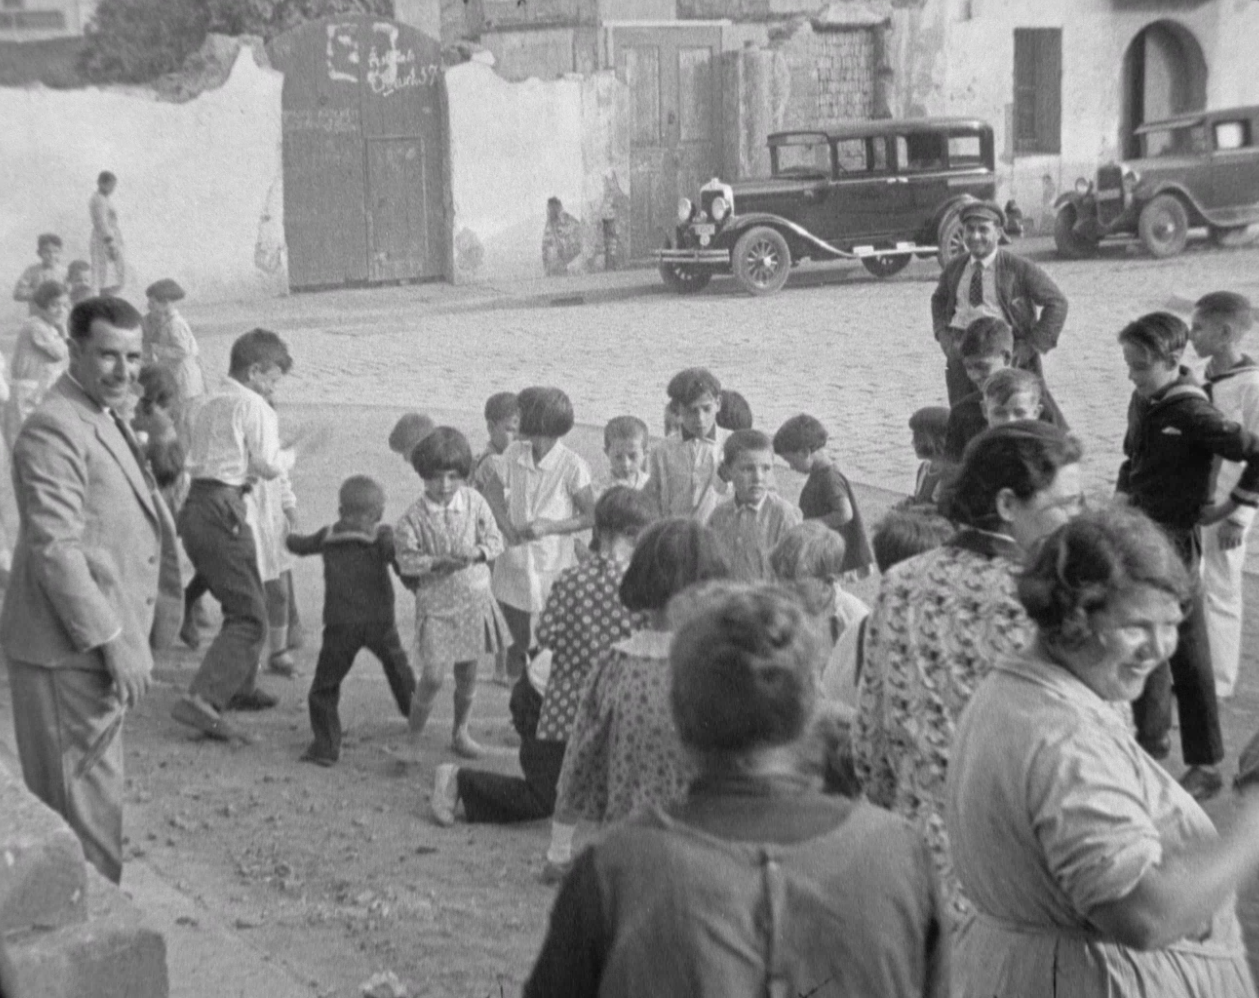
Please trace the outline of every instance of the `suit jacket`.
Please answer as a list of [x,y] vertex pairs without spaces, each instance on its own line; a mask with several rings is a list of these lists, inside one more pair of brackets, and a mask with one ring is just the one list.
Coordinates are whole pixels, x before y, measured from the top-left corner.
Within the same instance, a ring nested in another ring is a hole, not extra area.
[[[1045,271],[1035,264],[1004,249],[998,249],[994,273],[998,304],[1013,333],[1017,356],[1020,343],[1042,354],[1055,347],[1067,316],[1068,306],[1066,298]],[[944,269],[931,300],[934,334],[938,341],[948,328],[957,306],[958,284],[969,257],[963,254],[951,261]]]
[[0,646],[10,659],[47,667],[95,665],[104,670],[103,656],[83,654],[116,637],[126,658],[153,667],[152,649],[170,644],[179,627],[183,603],[174,526],[170,513],[108,411],[96,404],[68,375],[63,375],[22,427],[13,450],[13,476],[20,521],[10,582],[0,614]]

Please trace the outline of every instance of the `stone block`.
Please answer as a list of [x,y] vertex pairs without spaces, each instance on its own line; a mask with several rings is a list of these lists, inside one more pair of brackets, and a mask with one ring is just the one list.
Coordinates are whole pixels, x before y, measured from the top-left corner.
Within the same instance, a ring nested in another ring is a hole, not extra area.
[[165,941],[160,933],[142,924],[140,911],[112,884],[89,867],[86,921],[46,931],[32,930],[11,934],[5,940],[9,958],[12,993],[5,998],[101,998],[170,998]]
[[79,840],[63,819],[31,794],[15,771],[0,760],[0,935],[34,927],[53,928],[82,922],[86,916],[86,865]]

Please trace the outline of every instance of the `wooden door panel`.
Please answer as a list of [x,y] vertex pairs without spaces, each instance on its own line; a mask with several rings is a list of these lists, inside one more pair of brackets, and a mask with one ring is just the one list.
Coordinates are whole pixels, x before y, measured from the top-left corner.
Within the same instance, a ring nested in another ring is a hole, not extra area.
[[428,240],[425,206],[426,196],[425,158],[419,138],[392,139],[369,139],[367,145],[368,179],[368,202],[369,279],[375,281],[412,280],[424,271]]
[[630,253],[637,258],[644,257],[663,242],[660,218],[666,211],[671,219],[676,218],[676,199],[671,200],[666,186],[665,151],[657,147],[649,149],[631,148]]

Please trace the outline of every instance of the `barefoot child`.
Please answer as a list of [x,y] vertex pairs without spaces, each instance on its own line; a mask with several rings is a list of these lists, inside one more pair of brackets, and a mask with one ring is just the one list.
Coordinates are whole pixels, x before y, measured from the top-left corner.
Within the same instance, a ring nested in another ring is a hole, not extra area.
[[407,510],[395,529],[399,570],[414,586],[416,606],[416,658],[422,671],[410,713],[410,729],[416,737],[423,731],[448,669],[454,669],[454,719],[451,748],[463,758],[478,758],[483,750],[470,736],[468,725],[476,688],[478,659],[496,653],[509,639],[506,624],[491,592],[489,563],[503,552],[503,539],[486,499],[466,484],[472,465],[471,450],[464,435],[451,427],[437,427],[412,451],[412,464],[424,483],[424,495]]
[[381,661],[397,708],[404,717],[408,716],[417,682],[399,638],[394,617],[394,593],[389,570],[397,571],[393,534],[389,527],[380,524],[386,499],[380,484],[366,476],[356,475],[347,479],[340,488],[338,522],[307,536],[288,534],[285,544],[294,555],[319,555],[323,558],[325,591],[323,639],[308,702],[314,739],[300,759],[325,767],[334,765],[339,757],[342,731],[338,711],[340,688],[359,651],[366,647]]

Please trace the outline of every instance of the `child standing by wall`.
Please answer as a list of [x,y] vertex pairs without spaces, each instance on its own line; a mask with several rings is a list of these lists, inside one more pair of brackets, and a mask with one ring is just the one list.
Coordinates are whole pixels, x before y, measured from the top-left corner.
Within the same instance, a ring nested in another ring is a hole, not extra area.
[[69,344],[64,330],[70,308],[68,295],[63,285],[54,281],[46,281],[37,288],[30,302],[31,314],[19,330],[10,369],[10,393],[5,412],[4,426],[6,443],[11,448],[24,421],[43,399],[48,390],[69,367]]
[[729,484],[720,477],[721,449],[728,434],[716,426],[716,419],[721,403],[721,385],[717,378],[705,368],[687,368],[670,379],[667,392],[680,424],[680,435],[666,437],[652,453],[649,462],[649,479],[645,490],[659,517],[690,516],[705,524],[716,507],[729,493]]
[[796,507],[771,490],[773,475],[773,446],[768,436],[758,430],[737,430],[728,437],[723,448],[723,476],[733,484],[733,497],[714,509],[709,525],[723,547],[732,578],[746,582],[771,581],[773,577],[769,556],[789,530],[802,522],[802,515]]
[[174,412],[176,425],[182,440],[187,440],[190,404],[206,392],[204,376],[199,359],[199,347],[187,322],[174,305],[185,297],[185,292],[177,282],[167,277],[147,287],[148,311],[142,323],[144,357],[145,363],[154,363],[169,370],[174,378],[177,390]]
[[394,593],[389,570],[397,570],[393,533],[388,526],[380,525],[386,498],[380,485],[370,477],[357,475],[347,479],[340,488],[338,522],[307,536],[289,534],[285,546],[295,555],[319,555],[323,558],[325,594],[323,639],[308,702],[314,739],[300,759],[327,767],[338,761],[342,734],[338,710],[340,688],[359,651],[366,647],[380,660],[397,707],[404,717],[409,716],[416,680],[403,649],[394,619]]
[[[1259,364],[1241,352],[1241,343],[1253,324],[1253,311],[1248,298],[1232,292],[1213,292],[1197,301],[1189,334],[1196,353],[1207,360],[1205,388],[1212,402],[1226,418],[1240,423],[1250,433],[1259,435]],[[1230,698],[1234,693],[1240,660],[1243,606],[1242,577],[1247,537],[1256,512],[1253,506],[1238,506],[1225,518],[1202,529],[1202,583],[1207,632],[1218,698]],[[1222,506],[1241,477],[1243,465],[1223,460],[1214,471],[1212,503]]]
[[794,471],[808,476],[799,498],[800,509],[806,520],[817,520],[840,535],[845,545],[845,560],[843,574],[858,578],[869,575],[873,559],[861,514],[849,482],[836,466],[826,451],[829,436],[821,422],[806,413],[790,418],[778,431],[773,440],[774,453],[782,457]]
[[66,279],[59,262],[63,246],[60,236],[52,233],[42,233],[37,240],[37,250],[38,262],[30,265],[23,272],[16,283],[13,296],[16,301],[28,303],[28,312],[32,315],[36,315],[35,294],[41,284],[48,282],[62,282]]
[[557,388],[530,387],[518,394],[521,439],[510,445],[503,455],[504,467],[502,481],[489,483],[490,502],[506,536],[507,548],[494,567],[493,590],[511,631],[512,643],[508,659],[508,674],[513,679],[520,677],[531,645],[533,617],[543,609],[555,578],[577,561],[573,535],[592,526],[594,501],[590,471],[585,461],[560,441],[574,426],[573,408],[567,395]]
[[476,689],[478,658],[496,653],[509,640],[507,626],[491,592],[489,564],[503,552],[503,540],[490,507],[481,495],[466,485],[472,466],[471,450],[464,435],[451,427],[437,427],[415,447],[410,460],[424,483],[424,495],[411,506],[394,529],[400,574],[414,585],[416,605],[416,658],[422,672],[410,710],[410,728],[415,737],[422,733],[449,668],[454,670],[454,719],[451,748],[463,758],[478,758],[483,751],[469,733],[468,726]]

